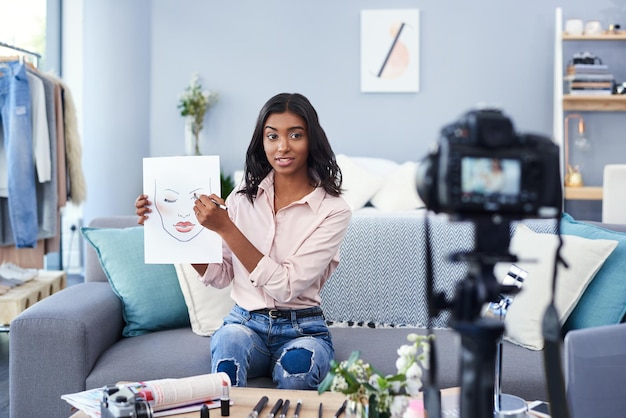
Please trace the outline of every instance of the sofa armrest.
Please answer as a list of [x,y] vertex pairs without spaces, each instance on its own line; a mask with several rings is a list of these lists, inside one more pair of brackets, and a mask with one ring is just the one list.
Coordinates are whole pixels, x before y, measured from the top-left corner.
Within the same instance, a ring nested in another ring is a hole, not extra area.
[[626,384],[626,323],[617,324],[573,330],[566,334],[564,343],[566,380],[567,384],[567,397],[574,417],[603,416],[609,417],[621,416],[626,408],[626,399],[624,395],[624,388]]
[[69,405],[59,397],[63,394],[85,390],[85,380],[100,355],[121,338],[123,323],[121,302],[108,283],[82,283],[67,288],[46,298],[30,307],[13,320],[10,325],[9,372],[10,409],[12,418],[46,416],[68,416],[70,411]]

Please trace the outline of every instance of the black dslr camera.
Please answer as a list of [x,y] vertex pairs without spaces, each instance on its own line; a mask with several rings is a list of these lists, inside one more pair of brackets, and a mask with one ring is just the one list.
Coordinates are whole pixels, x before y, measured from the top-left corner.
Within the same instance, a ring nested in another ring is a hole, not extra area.
[[148,401],[130,388],[122,385],[117,386],[108,386],[103,389],[103,398],[101,401],[101,418],[153,418],[153,413],[152,408]]
[[[517,257],[509,252],[511,222],[527,218],[558,218],[562,202],[559,147],[548,138],[530,134],[516,135],[513,124],[499,109],[485,109],[468,111],[458,121],[443,128],[435,151],[428,155],[420,166],[417,176],[417,189],[428,210],[449,214],[452,221],[471,221],[474,225],[474,249],[470,252],[461,252],[451,255],[452,260],[470,263],[466,279],[458,281],[454,298],[450,301],[443,292],[433,293],[432,274],[429,278],[429,315],[436,315],[442,310],[450,310],[452,314],[451,327],[461,335],[461,394],[460,405],[462,418],[494,417],[495,393],[494,379],[498,344],[505,330],[502,321],[481,317],[481,310],[486,303],[498,301],[502,294],[513,294],[520,289],[516,287],[498,283],[492,271],[497,262],[517,262]],[[430,410],[437,410],[436,399],[428,389]],[[427,260],[433,256],[427,252]]]
[[456,122],[443,127],[436,151],[429,154],[420,166],[417,179],[417,189],[427,208],[436,212],[443,212],[470,219],[475,215],[503,214],[513,219],[533,217],[555,217],[562,205],[558,146],[549,139],[541,136],[529,134],[517,135],[514,130],[513,123],[498,109],[470,110]]

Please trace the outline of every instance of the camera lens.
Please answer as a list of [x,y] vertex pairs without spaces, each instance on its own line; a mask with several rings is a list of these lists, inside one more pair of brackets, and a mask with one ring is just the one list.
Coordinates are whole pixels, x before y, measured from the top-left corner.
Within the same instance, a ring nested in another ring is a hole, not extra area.
[[151,406],[148,402],[142,399],[136,399],[135,407],[136,417],[139,418],[152,418],[153,414]]

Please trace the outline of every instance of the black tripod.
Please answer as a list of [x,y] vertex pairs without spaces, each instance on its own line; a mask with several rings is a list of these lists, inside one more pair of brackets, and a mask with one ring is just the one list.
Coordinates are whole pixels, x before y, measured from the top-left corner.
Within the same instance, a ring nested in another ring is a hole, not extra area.
[[508,252],[510,240],[510,220],[498,215],[494,216],[483,216],[473,219],[475,226],[475,250],[470,253],[458,253],[452,256],[455,261],[465,261],[469,263],[469,271],[467,277],[458,284],[454,301],[450,305],[452,312],[451,327],[461,335],[461,353],[460,357],[461,379],[461,398],[460,402],[461,418],[479,418],[494,417],[494,371],[496,367],[497,345],[504,332],[504,324],[500,321],[490,318],[481,317],[482,307],[489,302],[497,301],[501,294],[512,294],[518,291],[518,287],[501,285],[494,276],[493,269],[497,262],[506,261],[514,262],[518,259]]

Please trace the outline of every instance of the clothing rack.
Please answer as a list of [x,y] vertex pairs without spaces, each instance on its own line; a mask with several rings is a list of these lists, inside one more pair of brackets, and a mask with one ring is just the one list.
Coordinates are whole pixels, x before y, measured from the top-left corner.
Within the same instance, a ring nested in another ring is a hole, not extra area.
[[39,68],[39,61],[42,57],[41,54],[31,51],[15,46],[5,43],[0,41],[0,46],[3,47],[11,49],[31,55],[35,57],[35,66]]

